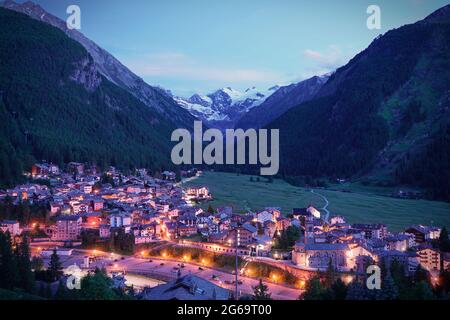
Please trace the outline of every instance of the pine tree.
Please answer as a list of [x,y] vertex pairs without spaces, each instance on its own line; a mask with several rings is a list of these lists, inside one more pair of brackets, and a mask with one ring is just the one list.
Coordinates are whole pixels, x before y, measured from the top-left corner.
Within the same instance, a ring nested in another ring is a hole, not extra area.
[[57,300],[74,300],[78,297],[76,295],[78,292],[78,290],[72,290],[72,291],[67,288],[67,285],[65,281],[59,281],[58,287],[54,298]]
[[423,281],[429,283],[431,282],[431,278],[429,272],[421,267],[421,265],[419,264],[414,274],[413,280],[415,281],[413,282],[419,282]]
[[345,300],[346,298],[348,289],[345,283],[344,283],[339,277],[331,287],[331,289],[332,295],[334,300]]
[[303,299],[306,300],[324,300],[327,298],[328,294],[327,295],[327,290],[321,282],[320,277],[316,276],[309,280],[306,285],[306,290],[304,294],[303,295]]
[[352,300],[350,301],[361,300],[369,300],[373,299],[373,293],[367,287],[360,283],[356,281],[353,281],[349,286],[347,291],[346,300]]
[[325,284],[324,282],[325,287],[330,288],[334,282],[335,276],[335,267],[334,269],[332,258],[329,258],[328,266],[326,271],[325,278]]
[[382,283],[382,286],[381,291],[377,292],[376,299],[379,300],[396,300],[398,297],[398,288],[393,279],[390,272],[389,269]]
[[0,231],[0,287],[6,289],[11,290],[19,284],[20,280],[18,270],[17,261],[15,256],[12,250],[12,244],[10,234],[8,230],[5,234]]
[[61,277],[62,273],[62,266],[58,255],[56,250],[55,248],[50,258],[50,260],[48,270],[50,274],[52,281],[56,281],[57,280]]
[[33,293],[35,288],[35,282],[34,275],[32,271],[30,257],[30,253],[28,239],[24,238],[23,242],[19,246],[17,254],[18,268],[20,276],[20,287],[29,293]]
[[43,259],[37,256],[34,256],[31,260],[31,266],[32,270],[37,271],[42,271],[44,268],[44,263]]
[[271,300],[271,294],[269,293],[268,286],[264,284],[263,283],[261,278],[257,286],[253,287],[254,293],[253,297],[255,301],[256,300]]
[[103,270],[96,269],[94,273],[90,273],[81,280],[81,289],[80,294],[82,299],[91,300],[115,300],[120,299],[116,292],[112,288],[113,283],[112,279],[108,277],[105,271]]
[[424,281],[423,281],[416,283],[412,289],[412,294],[414,295],[410,298],[413,300],[432,300],[436,299],[436,298],[432,290],[432,289],[428,283]]

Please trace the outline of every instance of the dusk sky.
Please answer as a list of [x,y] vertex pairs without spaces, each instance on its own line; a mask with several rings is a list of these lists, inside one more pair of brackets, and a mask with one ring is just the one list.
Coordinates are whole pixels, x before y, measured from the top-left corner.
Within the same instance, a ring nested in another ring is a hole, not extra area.
[[[344,64],[357,53],[366,48],[376,36],[389,30],[422,19],[435,10],[450,2],[443,0],[378,0],[374,1],[358,0],[339,1],[273,0],[168,0],[160,1],[138,0],[123,1],[109,0],[36,0],[44,9],[65,20],[67,6],[73,4],[81,6],[82,26],[81,32],[111,53],[132,70],[152,85],[159,85],[171,90],[177,95],[188,96],[195,92],[204,94],[228,85],[241,91],[253,85],[263,90],[276,84],[286,84],[312,76],[326,73]],[[370,30],[366,27],[367,7],[372,4],[380,5],[383,25],[381,30]]]

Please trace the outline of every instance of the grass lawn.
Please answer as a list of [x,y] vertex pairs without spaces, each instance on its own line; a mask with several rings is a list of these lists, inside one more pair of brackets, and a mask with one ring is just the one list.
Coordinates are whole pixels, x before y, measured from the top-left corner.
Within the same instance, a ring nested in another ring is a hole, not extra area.
[[[421,200],[403,200],[379,195],[381,190],[377,190],[377,194],[372,194],[366,191],[360,193],[355,190],[351,193],[327,190],[315,190],[329,200],[329,208],[332,215],[342,215],[351,223],[369,223],[376,222],[385,223],[391,231],[400,231],[411,224],[423,224],[441,226],[450,226],[450,203]],[[209,187],[214,197],[213,201],[201,205],[206,209],[210,203],[213,207],[224,206],[232,206],[236,212],[244,212],[248,210],[257,210],[267,207],[280,207],[284,214],[290,213],[293,207],[304,207],[310,204],[320,209],[325,205],[324,200],[317,195],[311,193],[309,189],[294,187],[281,180],[275,180],[271,183],[265,182],[265,178],[260,178],[260,182],[250,181],[250,176],[231,173],[211,172],[204,172],[202,176],[187,183],[182,186],[197,186],[204,185]]]

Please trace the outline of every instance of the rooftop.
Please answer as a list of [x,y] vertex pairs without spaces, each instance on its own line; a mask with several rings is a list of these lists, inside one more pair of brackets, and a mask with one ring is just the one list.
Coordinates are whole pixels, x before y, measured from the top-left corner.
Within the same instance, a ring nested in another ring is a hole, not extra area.
[[189,274],[169,282],[144,291],[143,296],[143,300],[228,300],[230,295],[229,291],[216,285],[211,282],[191,274]]

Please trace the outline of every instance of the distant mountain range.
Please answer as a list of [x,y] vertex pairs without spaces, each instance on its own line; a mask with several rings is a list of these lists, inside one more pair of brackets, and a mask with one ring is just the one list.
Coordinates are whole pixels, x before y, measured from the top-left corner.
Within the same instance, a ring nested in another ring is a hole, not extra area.
[[255,87],[249,88],[242,92],[228,87],[220,89],[210,94],[206,95],[194,94],[189,98],[173,97],[178,104],[190,112],[191,114],[205,122],[208,126],[222,129],[229,128],[260,128],[274,120],[283,114],[291,108],[309,100],[313,98],[319,90],[326,82],[330,75],[316,76],[306,80],[286,86],[275,85],[268,89],[264,90],[259,90]]
[[256,87],[249,88],[242,92],[228,87],[220,89],[210,94],[206,95],[195,94],[187,99],[179,97],[174,97],[175,101],[182,107],[189,111],[193,115],[205,122],[209,127],[226,128],[233,128],[237,121],[248,112],[262,103],[275,92],[279,89],[279,86],[274,86],[266,90],[257,90]]

